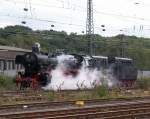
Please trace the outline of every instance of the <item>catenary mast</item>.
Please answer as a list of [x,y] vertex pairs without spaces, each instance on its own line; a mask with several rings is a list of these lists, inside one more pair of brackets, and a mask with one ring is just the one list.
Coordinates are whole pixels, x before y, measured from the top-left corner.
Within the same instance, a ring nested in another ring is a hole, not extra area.
[[93,38],[94,30],[93,15],[93,0],[87,0],[87,13],[86,28],[86,34],[88,37],[88,53],[91,55],[93,55],[93,51],[94,53],[93,48]]

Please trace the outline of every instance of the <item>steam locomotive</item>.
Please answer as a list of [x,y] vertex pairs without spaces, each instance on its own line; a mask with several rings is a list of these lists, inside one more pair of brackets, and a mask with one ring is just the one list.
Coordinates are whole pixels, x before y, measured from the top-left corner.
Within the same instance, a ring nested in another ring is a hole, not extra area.
[[64,59],[63,63],[65,66],[63,70],[65,76],[70,75],[71,75],[75,77],[78,73],[78,71],[82,65],[83,57],[79,55],[75,54],[74,54],[54,53],[50,55],[40,52],[40,44],[36,42],[32,48],[32,52],[28,53],[26,53],[23,55],[17,55],[15,59],[15,63],[23,65],[24,69],[24,72],[18,72],[18,74],[16,78],[16,85],[21,88],[20,89],[24,88],[31,87],[35,89],[39,87],[43,87],[47,85],[47,84],[51,82],[51,76],[52,78],[51,72],[56,68],[59,63],[59,59],[58,61],[59,56],[65,55],[66,58],[66,56],[69,58],[65,59]]
[[79,70],[83,65],[87,68],[91,69],[95,69],[99,70],[103,69],[108,70],[106,69],[111,69],[112,75],[122,84],[126,86],[131,86],[133,83],[137,78],[137,69],[132,59],[126,58],[114,57],[94,56],[90,56],[74,54],[55,53],[51,55],[41,53],[38,44],[36,44],[32,49],[32,53],[27,53],[23,55],[17,55],[15,60],[17,65],[18,64],[22,64],[24,67],[24,73],[18,72],[18,76],[16,80],[18,86],[18,84],[20,84],[20,88],[23,87],[32,87],[35,89],[38,87],[42,87],[47,85],[47,84],[51,82],[51,76],[52,78],[51,72],[56,68],[59,63],[58,57],[63,55],[68,56],[70,57],[66,59],[62,61],[65,65],[64,71],[64,75],[71,75],[74,77],[78,75]]

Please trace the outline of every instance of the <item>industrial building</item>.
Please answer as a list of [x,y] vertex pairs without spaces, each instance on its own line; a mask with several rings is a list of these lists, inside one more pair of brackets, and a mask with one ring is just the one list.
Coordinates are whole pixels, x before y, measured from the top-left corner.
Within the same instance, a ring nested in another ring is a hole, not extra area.
[[16,55],[20,55],[25,53],[27,52],[31,52],[31,50],[28,50],[20,48],[13,47],[7,46],[0,46],[0,73],[7,74],[5,75],[13,76],[15,75],[17,70],[21,70],[23,67],[20,65],[15,64],[15,59]]

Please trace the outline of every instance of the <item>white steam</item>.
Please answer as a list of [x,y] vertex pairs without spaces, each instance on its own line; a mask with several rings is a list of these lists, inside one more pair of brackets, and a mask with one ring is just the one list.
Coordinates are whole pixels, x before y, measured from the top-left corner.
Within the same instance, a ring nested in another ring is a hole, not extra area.
[[62,55],[57,57],[58,63],[58,64],[55,70],[54,69],[51,73],[52,76],[51,83],[50,83],[45,87],[43,88],[46,90],[68,90],[73,89],[90,89],[96,87],[94,86],[102,85],[104,84],[110,86],[108,87],[112,87],[116,82],[114,82],[114,79],[112,75],[110,70],[105,71],[101,70],[100,71],[95,69],[91,70],[89,69],[84,65],[79,69],[78,74],[77,76],[67,75],[64,74],[64,70],[66,70],[66,62],[64,61],[75,61],[76,63],[76,58],[75,60],[74,56],[68,55]]

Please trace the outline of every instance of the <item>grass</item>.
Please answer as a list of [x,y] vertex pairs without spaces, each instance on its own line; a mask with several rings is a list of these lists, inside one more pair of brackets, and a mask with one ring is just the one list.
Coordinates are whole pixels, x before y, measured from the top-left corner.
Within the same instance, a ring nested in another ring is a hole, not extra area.
[[[95,99],[107,99],[118,98],[122,98],[139,97],[150,96],[150,91],[136,90],[127,91],[125,90],[121,91],[115,90],[108,91],[107,88],[101,87],[100,87],[95,90],[87,91],[82,91],[69,93],[67,92],[61,92],[57,93],[59,92],[47,91],[42,91],[38,93],[42,96],[45,97],[46,100],[44,101],[61,101],[74,100],[78,100]],[[0,105],[7,104],[22,104],[26,103],[39,102],[37,99],[37,101],[33,100],[29,101],[25,100],[17,100],[16,101],[15,96],[10,96],[12,97],[7,96],[9,97],[0,97]],[[103,89],[101,91],[97,90],[99,89]],[[104,90],[106,91],[103,91]]]
[[47,91],[45,92],[43,92],[43,96],[45,96],[46,97],[48,101],[54,101],[55,99],[54,92],[50,91],[52,92],[48,91],[50,92]]
[[[49,101],[57,101],[70,100],[74,100],[91,99],[101,98],[103,99],[118,98],[122,98],[146,96],[150,96],[150,78],[142,78],[137,80],[136,83],[138,87],[138,89],[132,90],[121,90],[118,88],[110,90],[109,90],[107,86],[103,85],[104,86],[98,86],[93,89],[94,90],[88,91],[84,90],[86,91],[69,92],[71,93],[66,92],[62,92],[46,91],[42,91],[39,93],[38,94],[41,94],[43,96]],[[0,91],[7,90],[7,91],[11,90],[15,90],[17,89],[14,82],[12,77],[9,77],[4,75],[0,75]],[[26,103],[24,102],[20,102],[14,101],[13,97],[8,97],[4,99],[5,98],[0,97],[0,104],[7,103]],[[37,94],[36,92],[36,91],[31,90],[34,96],[35,95]]]
[[95,95],[97,97],[101,97],[99,98],[104,97],[105,97],[109,94],[108,87],[103,85],[101,86],[95,87],[95,89],[93,91],[93,97]]
[[15,90],[16,88],[14,81],[14,78],[12,77],[6,76],[2,74],[0,74],[0,88],[1,92],[3,90]]

